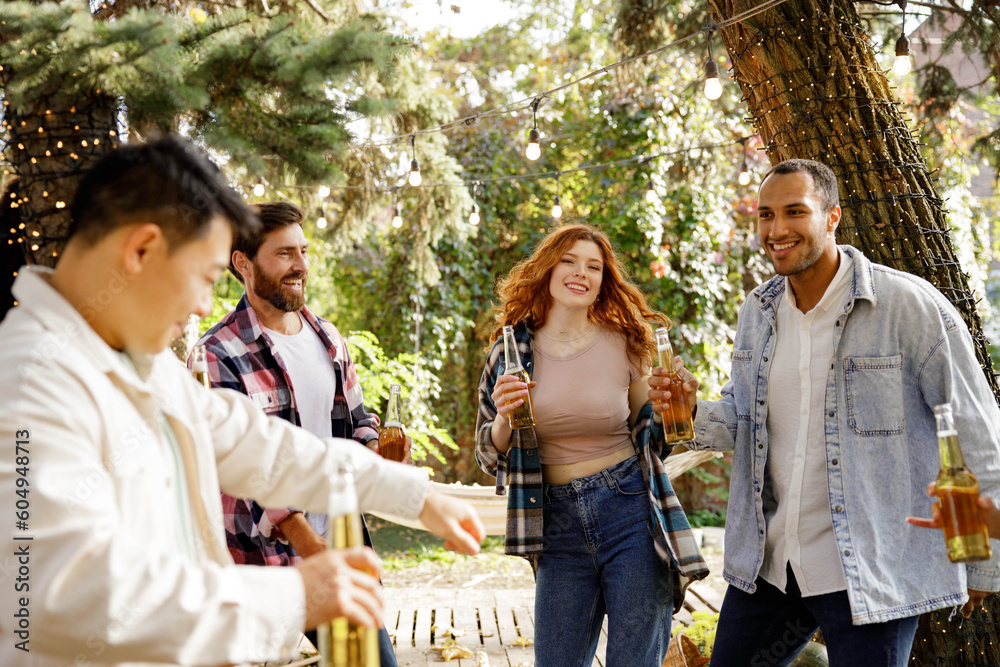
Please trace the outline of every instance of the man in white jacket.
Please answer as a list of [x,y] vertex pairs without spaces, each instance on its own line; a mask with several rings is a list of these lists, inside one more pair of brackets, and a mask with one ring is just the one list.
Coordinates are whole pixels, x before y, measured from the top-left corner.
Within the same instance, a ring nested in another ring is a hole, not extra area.
[[55,270],[23,268],[13,289],[19,303],[0,328],[0,509],[7,518],[0,526],[0,665],[42,667],[152,663],[218,665],[292,657],[301,632],[339,615],[372,627],[380,616],[381,600],[376,578],[360,570],[380,571],[378,559],[370,549],[319,553],[288,569],[232,565],[223,536],[219,490],[271,506],[291,505],[322,512],[338,501],[331,473],[341,461],[353,466],[359,507],[417,519],[461,553],[476,554],[484,531],[471,507],[429,492],[425,473],[387,461],[347,440],[317,438],[278,418],[269,418],[245,396],[230,390],[205,391],[165,348],[191,314],[206,315],[211,311],[212,286],[228,265],[233,232],[258,224],[215,167],[185,140],[169,137],[155,143],[119,148],[83,178],[74,205],[70,239]]

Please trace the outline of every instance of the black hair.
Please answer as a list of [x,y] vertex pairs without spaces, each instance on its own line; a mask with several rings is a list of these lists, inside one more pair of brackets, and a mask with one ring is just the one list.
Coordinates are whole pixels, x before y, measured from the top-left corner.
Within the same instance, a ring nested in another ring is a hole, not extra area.
[[227,185],[221,172],[190,140],[176,135],[168,135],[154,142],[124,145],[101,159],[81,180],[71,207],[71,219],[68,236],[92,246],[117,228],[134,223],[151,222],[161,227],[172,249],[205,236],[213,219],[220,216],[229,223],[235,236],[260,227],[252,211],[235,191]]
[[762,181],[772,174],[782,175],[805,171],[812,177],[815,190],[820,195],[824,208],[824,214],[839,205],[839,193],[837,179],[833,171],[823,163],[808,159],[788,159],[780,163],[769,170]]

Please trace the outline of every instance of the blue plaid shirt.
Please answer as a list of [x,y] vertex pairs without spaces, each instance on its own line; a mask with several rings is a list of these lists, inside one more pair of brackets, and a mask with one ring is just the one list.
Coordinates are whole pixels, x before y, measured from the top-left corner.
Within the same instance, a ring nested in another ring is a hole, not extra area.
[[[543,479],[537,439],[534,427],[512,431],[511,447],[505,455],[498,452],[492,442],[491,431],[497,412],[492,396],[497,377],[503,373],[503,341],[499,338],[491,348],[479,387],[479,407],[476,438],[476,458],[481,468],[496,479],[496,493],[508,497],[506,524],[505,553],[525,557],[535,567],[543,546]],[[673,448],[665,443],[662,428],[653,428],[651,404],[647,402],[640,411],[632,430],[632,437],[649,494],[651,509],[650,518],[656,551],[661,560],[669,565],[674,575],[674,609],[680,610],[687,582],[705,578],[709,573],[684,512],[674,492],[662,461]],[[533,371],[533,329],[529,323],[521,322],[515,328],[515,337],[521,361],[530,376]]]

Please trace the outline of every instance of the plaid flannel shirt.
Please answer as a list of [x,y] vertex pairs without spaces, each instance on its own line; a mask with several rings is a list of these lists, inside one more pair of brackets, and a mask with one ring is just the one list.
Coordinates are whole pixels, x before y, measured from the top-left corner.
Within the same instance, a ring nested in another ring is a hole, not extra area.
[[[197,343],[205,346],[211,387],[233,389],[245,394],[268,414],[301,426],[293,389],[287,370],[244,293],[236,308],[208,331]],[[302,560],[281,533],[278,524],[298,509],[265,509],[252,500],[234,498],[223,494],[224,524],[228,546],[236,564],[279,565],[294,564]],[[378,437],[379,418],[365,410],[359,379],[349,356],[345,340],[333,324],[302,308],[304,318],[319,336],[330,355],[336,375],[336,389],[331,417],[333,436],[352,439],[364,444]]]
[[[543,547],[543,484],[537,437],[533,427],[512,431],[511,447],[506,454],[499,453],[492,442],[491,429],[497,413],[492,396],[497,377],[503,373],[503,341],[499,338],[490,350],[479,387],[479,408],[476,431],[476,458],[481,468],[496,479],[496,494],[508,496],[506,523],[505,553],[525,557],[535,568]],[[650,517],[655,549],[660,559],[669,565],[674,575],[674,610],[679,611],[688,582],[705,578],[709,573],[682,507],[674,492],[662,461],[674,448],[665,442],[662,428],[654,428],[652,406],[647,401],[638,415],[631,435],[648,491],[651,506]],[[520,360],[530,376],[533,371],[533,329],[529,323],[521,322],[514,329]]]

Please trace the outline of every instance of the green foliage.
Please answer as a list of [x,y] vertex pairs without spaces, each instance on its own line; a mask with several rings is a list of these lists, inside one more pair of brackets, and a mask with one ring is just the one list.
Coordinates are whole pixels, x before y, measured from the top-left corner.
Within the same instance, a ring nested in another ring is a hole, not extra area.
[[282,13],[271,17],[241,9],[186,15],[170,14],[159,8],[134,9],[112,21],[95,20],[79,0],[56,2],[5,2],[0,7],[6,41],[0,47],[0,59],[16,74],[5,81],[5,99],[20,110],[55,93],[68,106],[98,90],[122,99],[133,127],[169,129],[183,125],[188,132],[254,173],[270,173],[276,157],[308,179],[336,176],[352,137],[346,126],[349,113],[384,113],[390,106],[371,93],[346,95],[370,70],[390,75],[394,61],[409,45],[371,17],[354,17],[334,27]]
[[694,622],[689,626],[677,625],[672,631],[672,636],[683,634],[689,637],[695,644],[702,656],[710,657],[712,653],[720,614],[703,611],[693,611],[691,615]]
[[722,509],[716,510],[704,509],[700,509],[692,512],[688,512],[688,518],[689,522],[692,527],[724,527],[726,522],[726,510]]
[[439,377],[426,368],[414,354],[402,353],[390,358],[381,347],[375,335],[366,331],[352,331],[347,337],[348,348],[362,387],[368,409],[379,406],[379,414],[384,415],[391,384],[400,384],[403,407],[403,420],[406,432],[412,440],[411,456],[417,464],[432,457],[443,463],[445,459],[440,448],[457,449],[456,444],[446,429],[442,428],[431,406],[431,400],[440,396],[441,389]]

